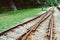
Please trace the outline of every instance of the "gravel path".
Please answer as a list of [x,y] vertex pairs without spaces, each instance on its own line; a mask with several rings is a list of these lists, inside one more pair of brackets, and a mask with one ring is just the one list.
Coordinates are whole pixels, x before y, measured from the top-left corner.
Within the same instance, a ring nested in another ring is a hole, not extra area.
[[54,14],[55,18],[55,26],[56,36],[56,40],[60,40],[60,12],[56,7],[55,10]]
[[37,28],[36,32],[31,35],[29,39],[28,37],[28,40],[48,40],[46,36],[47,36],[47,32],[46,34],[48,27],[49,21],[51,17],[49,18],[44,22]]
[[24,25],[12,30],[11,32],[9,31],[6,36],[4,35],[0,37],[0,40],[15,40],[20,36],[27,31],[28,27],[29,28],[36,23],[39,19],[32,21],[29,23]]

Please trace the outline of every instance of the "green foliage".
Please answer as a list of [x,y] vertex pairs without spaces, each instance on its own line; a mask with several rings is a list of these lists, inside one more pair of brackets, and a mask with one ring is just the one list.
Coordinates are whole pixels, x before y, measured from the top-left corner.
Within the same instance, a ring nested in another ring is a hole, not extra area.
[[37,0],[35,1],[39,4],[44,4],[45,1],[47,5],[50,6],[54,6],[52,5],[57,6],[58,4],[58,0]]
[[57,6],[58,4],[58,0],[46,0],[46,3],[50,6],[54,6],[52,5]]
[[58,5],[58,0],[54,0],[53,4],[56,6]]

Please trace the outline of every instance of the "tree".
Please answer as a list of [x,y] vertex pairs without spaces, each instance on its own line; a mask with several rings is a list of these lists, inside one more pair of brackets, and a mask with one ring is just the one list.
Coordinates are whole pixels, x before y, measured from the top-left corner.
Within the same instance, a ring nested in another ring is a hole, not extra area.
[[57,6],[58,4],[58,0],[46,0],[46,3],[50,6],[54,6],[52,5]]
[[17,10],[17,9],[14,2],[11,0],[10,1],[10,3],[12,10]]

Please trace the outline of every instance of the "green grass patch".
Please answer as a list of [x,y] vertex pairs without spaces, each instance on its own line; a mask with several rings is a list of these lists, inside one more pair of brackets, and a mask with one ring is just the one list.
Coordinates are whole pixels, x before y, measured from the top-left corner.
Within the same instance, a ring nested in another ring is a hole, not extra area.
[[[20,23],[21,21],[25,19],[25,18],[34,17],[38,16],[38,13],[42,11],[42,8],[32,8],[28,9],[23,9],[15,11],[5,11],[1,13],[0,14],[0,32],[1,32],[9,28],[10,28],[16,24]],[[47,8],[44,8],[45,11]]]

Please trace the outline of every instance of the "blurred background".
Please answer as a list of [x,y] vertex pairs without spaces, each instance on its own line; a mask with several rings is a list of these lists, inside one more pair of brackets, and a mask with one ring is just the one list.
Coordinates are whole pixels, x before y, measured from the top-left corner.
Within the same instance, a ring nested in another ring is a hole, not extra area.
[[35,17],[39,15],[40,15],[41,12],[45,11],[50,7],[55,6],[59,6],[60,2],[60,0],[0,0],[0,32],[2,32],[6,30],[15,26],[16,25],[21,23],[22,22],[24,21],[22,20],[26,20],[27,17],[27,19]]
[[25,8],[33,8],[45,6],[57,6],[60,1],[60,0],[0,0],[0,11],[13,10],[17,10]]

